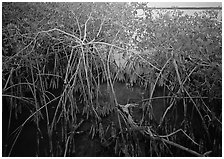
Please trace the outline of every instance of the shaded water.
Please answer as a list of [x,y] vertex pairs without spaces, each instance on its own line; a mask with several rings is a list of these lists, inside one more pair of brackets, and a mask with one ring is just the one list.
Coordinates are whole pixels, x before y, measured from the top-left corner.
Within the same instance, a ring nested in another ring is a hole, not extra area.
[[[95,119],[92,118],[86,119],[86,116],[81,113],[77,113],[77,121],[84,121],[78,129],[73,139],[74,141],[67,155],[74,156],[92,157],[93,156],[117,156],[119,155],[114,153],[114,146],[115,138],[111,139],[113,128],[119,128],[119,124],[117,114],[113,111],[110,113],[103,117],[101,123],[105,132],[104,137],[107,140],[112,142],[109,147],[109,143],[101,141],[101,140],[98,136],[92,137],[90,132],[92,126],[99,127],[99,123],[96,123]],[[39,132],[36,125],[33,121],[29,121],[23,128],[11,152],[11,156],[49,156],[49,137],[47,131],[46,117],[39,122]],[[124,105],[130,103],[137,103],[139,104],[137,108],[133,109],[133,115],[138,121],[142,119],[143,109],[145,106],[143,101],[149,97],[150,90],[149,88],[133,87],[128,87],[122,83],[115,83],[114,90],[118,103]],[[22,112],[16,119],[12,110],[11,125],[8,133],[7,131],[10,107],[4,96],[3,101],[3,148],[3,156],[7,156],[13,143],[15,140],[15,135],[9,136],[9,134],[13,131],[29,117],[30,113],[26,107],[22,108]],[[205,132],[200,118],[196,112],[195,114],[193,108],[189,103],[188,116],[193,122],[190,127],[185,130],[194,132],[194,136],[199,144],[202,139],[206,138]],[[61,121],[57,125],[57,129],[55,129],[52,137],[53,143],[53,154],[56,156],[64,156],[65,144],[62,139],[62,134]],[[181,128],[186,129],[182,126],[187,126],[187,124],[183,124],[184,119],[183,116],[183,103],[179,102],[178,101],[176,109],[171,109],[171,115],[167,119],[172,123],[171,127]],[[159,98],[152,101],[153,122],[152,125],[158,125],[159,121],[160,121],[166,106],[166,102],[163,98]],[[111,89],[105,84],[100,86],[98,100],[100,106],[106,107],[111,101]],[[135,134],[134,137],[139,139],[139,144],[141,148],[140,156],[147,156],[152,155],[150,151],[147,151],[150,149],[149,140],[145,139],[141,134]],[[212,149],[213,143],[220,144],[220,143],[217,139],[221,139],[220,130],[216,130],[218,126],[211,126],[209,128],[209,133],[211,137],[210,142],[203,142],[208,144],[208,149]],[[157,87],[153,97],[157,97],[164,96],[164,91],[162,87]],[[54,114],[57,103],[56,101],[48,106],[50,117]],[[178,149],[174,149],[174,154],[180,156],[186,156],[187,154]],[[167,125],[163,125],[157,131],[163,133],[168,130]],[[58,90],[51,90],[56,96],[60,95],[62,91],[59,88]],[[213,155],[216,157],[220,150],[214,150]],[[190,143],[186,141],[180,138],[179,142]],[[79,106],[79,108],[83,108],[82,102]],[[167,153],[167,157],[171,154]],[[215,104],[220,105],[220,102]],[[173,114],[175,110],[176,115]],[[220,113],[220,110],[216,111]]]

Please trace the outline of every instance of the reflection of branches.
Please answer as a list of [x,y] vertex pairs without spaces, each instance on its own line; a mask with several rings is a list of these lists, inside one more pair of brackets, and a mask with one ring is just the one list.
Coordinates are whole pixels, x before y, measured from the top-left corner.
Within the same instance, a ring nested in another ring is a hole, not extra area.
[[[152,99],[153,95],[154,92],[158,81],[160,76],[161,76],[162,73],[165,68],[171,59],[172,58],[169,58],[164,65],[160,71],[158,76],[157,77],[155,82],[152,88],[151,89],[149,100],[150,99]],[[150,100],[149,104],[150,102],[149,106],[151,107],[150,110],[151,108],[152,110],[151,104],[151,100]],[[142,123],[144,120],[144,116],[146,115],[143,115],[142,118]],[[149,109],[148,108],[145,113],[147,113]]]
[[171,136],[179,132],[181,132],[195,144],[199,146],[201,146],[193,140],[190,136],[185,133],[182,129],[179,129],[177,130],[176,131],[171,133],[167,135],[161,135],[158,137],[166,138]]
[[[61,96],[59,96],[55,98],[50,101],[39,108],[34,112],[27,118],[26,119],[23,123],[14,130],[10,135],[10,136],[14,134],[16,135],[16,136],[10,149],[9,155],[7,156],[10,156],[11,152],[12,151],[17,140],[20,134],[20,133],[24,127],[27,122],[32,119],[32,117],[38,113],[44,108],[46,107],[51,103],[55,101],[60,98],[61,100]],[[18,97],[10,95],[11,98],[18,98]],[[54,122],[51,123],[54,124]],[[5,96],[7,96],[6,94]]]
[[[189,97],[197,111],[202,121],[203,127],[204,127],[206,132],[208,136],[209,137],[208,127],[206,126],[205,121],[198,107],[194,101],[191,97],[188,91],[184,88],[184,90]],[[211,139],[209,139],[209,140],[210,140]]]
[[[212,113],[212,112],[205,103],[202,96],[201,98],[200,96],[200,99],[203,104],[207,110],[212,116],[212,118],[217,120],[220,125],[222,125],[222,122],[215,116],[216,115]],[[198,94],[199,94],[199,93],[198,92]],[[208,115],[208,117],[209,117],[209,116]]]
[[181,149],[190,153],[194,155],[199,157],[203,157],[205,155],[199,154],[199,153],[188,148],[181,145],[168,140],[161,138],[158,139],[164,142],[166,142],[166,143]]
[[[174,135],[179,132],[182,132],[186,137],[192,141],[195,145],[200,146],[197,142],[196,142],[188,135],[181,129],[179,129],[167,135],[156,135],[153,130],[152,131],[150,126],[138,126],[134,121],[132,118],[132,117],[129,112],[128,107],[133,106],[135,106],[135,104],[127,104],[125,105],[119,105],[118,109],[119,108],[121,108],[122,112],[118,111],[122,114],[122,116],[123,117],[126,124],[126,126],[128,122],[135,130],[137,130],[145,136],[150,138],[152,140],[158,140],[163,142],[181,149],[190,153],[196,156],[203,156],[203,155],[196,152],[179,144],[173,142],[168,140],[168,138],[169,137]],[[123,114],[127,114],[125,115],[124,116]],[[167,138],[167,139],[163,139],[166,138]],[[127,123],[126,122],[127,120]],[[142,131],[143,130],[145,131]]]
[[[160,126],[164,120],[165,117],[167,113],[172,107],[174,104],[175,100],[173,99],[171,105],[170,103],[170,107],[169,105],[163,114],[162,118],[160,122]],[[195,70],[197,67],[198,66],[194,67],[184,80],[181,84],[181,86],[185,86],[183,85],[185,84],[187,80]],[[179,94],[179,93],[183,87],[180,87],[176,94]],[[184,99],[185,99],[185,97],[181,97]],[[174,98],[178,97],[175,95],[175,97]],[[193,97],[188,97],[191,98]]]
[[[168,98],[166,99],[170,98],[183,99],[191,99],[189,98],[196,99],[209,99],[209,97],[196,96],[192,97],[185,97],[171,96],[156,96],[158,97],[146,98],[144,99],[139,102],[140,103],[145,102],[151,100],[159,99],[163,99]],[[222,98],[221,98],[215,98],[213,99],[222,100]]]
[[144,132],[146,132],[143,134],[147,134],[146,138],[147,137],[153,140],[162,141],[163,143],[167,143],[168,144],[176,147],[192,154],[196,156],[201,157],[205,156],[206,153],[203,155],[195,151],[183,146],[179,144],[168,140],[169,139],[164,139],[164,137],[166,138],[173,135],[178,132],[180,131],[184,133],[194,144],[198,145],[200,144],[198,144],[185,133],[184,132],[182,129],[180,129],[170,134],[162,136],[159,136],[152,133],[154,132],[149,129],[151,128],[147,128]]

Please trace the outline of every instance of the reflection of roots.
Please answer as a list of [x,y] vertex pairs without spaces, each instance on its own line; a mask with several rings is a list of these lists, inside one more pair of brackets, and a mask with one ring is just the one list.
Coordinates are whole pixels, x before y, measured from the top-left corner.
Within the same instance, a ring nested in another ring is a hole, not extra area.
[[167,135],[162,135],[164,136],[158,135],[156,135],[155,131],[153,131],[151,126],[140,126],[138,123],[134,122],[133,118],[129,111],[130,107],[134,107],[137,105],[135,104],[127,104],[125,105],[119,105],[120,109],[121,107],[122,112],[119,112],[122,114],[123,118],[126,122],[125,122],[127,127],[129,125],[131,130],[134,131],[138,131],[148,138],[149,138],[152,140],[157,140],[162,141],[165,145],[165,143],[176,147],[182,150],[187,151],[187,152],[199,157],[202,157],[207,155],[211,153],[211,151],[206,152],[205,154],[201,154],[195,151],[185,147],[181,145],[171,141],[167,140],[169,139],[164,139],[171,136],[177,134],[175,133],[181,132],[196,145],[199,146],[201,146],[197,143],[181,129],[178,129],[178,130]]

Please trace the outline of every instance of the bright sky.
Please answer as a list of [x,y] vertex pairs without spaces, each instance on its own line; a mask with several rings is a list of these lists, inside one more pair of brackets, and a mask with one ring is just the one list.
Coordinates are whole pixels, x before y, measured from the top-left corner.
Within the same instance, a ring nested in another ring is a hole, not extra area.
[[220,2],[148,2],[148,6],[153,7],[170,7],[174,6],[179,7],[215,7],[222,6],[222,3]]
[[[222,2],[146,2],[149,4],[146,6],[151,7],[222,7]],[[184,11],[184,15],[185,14],[191,15],[195,13],[193,12],[200,12],[200,10],[182,10]],[[144,14],[142,10],[139,10],[138,13],[139,16],[144,16]],[[221,9],[220,11],[220,16],[222,15]],[[222,18],[219,18],[219,19],[220,20]]]

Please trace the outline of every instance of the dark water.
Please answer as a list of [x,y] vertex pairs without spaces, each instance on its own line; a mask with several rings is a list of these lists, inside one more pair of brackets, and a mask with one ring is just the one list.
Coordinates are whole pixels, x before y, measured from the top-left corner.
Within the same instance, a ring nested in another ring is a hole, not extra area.
[[[65,142],[63,142],[61,123],[59,122],[52,136],[53,152],[49,153],[49,137],[47,131],[46,117],[39,121],[39,130],[34,121],[29,121],[23,128],[11,152],[10,156],[15,156],[19,157],[28,156],[51,156],[52,154],[55,156],[64,156]],[[157,129],[158,133],[164,134],[164,132],[168,130],[168,127],[182,128],[184,131],[186,126],[190,126],[186,130],[194,132],[195,141],[199,143],[203,140],[207,139],[209,140],[202,143],[205,144],[206,150],[212,150],[212,156],[221,156],[220,148],[217,148],[214,144],[222,146],[221,139],[222,137],[221,130],[217,129],[221,126],[211,124],[208,128],[208,132],[205,131],[201,120],[191,103],[188,104],[188,119],[195,121],[190,124],[183,124],[184,119],[183,116],[183,103],[180,101],[176,103],[177,107],[171,111],[171,115],[166,118],[174,124],[168,126],[165,121],[161,127]],[[88,121],[81,113],[77,113],[77,120],[85,120],[76,132],[81,132],[76,134],[75,133],[73,140],[74,140],[72,148],[67,155],[81,157],[108,156],[117,156],[119,155],[114,153],[114,147],[113,143],[109,146],[102,144],[103,142],[97,137],[92,138],[90,133],[91,126],[96,124],[93,119],[89,118]],[[14,110],[12,111],[11,122],[9,133],[7,128],[9,123],[9,119],[10,107],[5,97],[3,97],[3,121],[2,126],[3,144],[3,148],[2,152],[3,156],[8,156],[13,143],[15,140],[15,134],[9,136],[12,132],[28,118],[30,114],[28,107],[23,107],[21,112],[16,119],[14,115],[15,114]],[[128,103],[140,103],[140,107],[143,99],[147,99],[149,93],[147,89],[138,87],[127,88],[125,84],[115,83],[114,89],[118,103],[124,105]],[[164,99],[153,100],[154,125],[158,125],[165,109]],[[157,156],[158,154],[150,152],[150,140],[144,139],[145,138],[137,133],[135,137],[139,138],[141,149],[141,156],[151,156],[149,155]],[[113,122],[118,127],[117,115],[112,112],[111,114],[103,118],[102,123],[105,131],[107,126],[110,126],[107,133],[113,131],[111,126]],[[103,105],[108,102],[112,91],[108,89],[106,85],[101,85],[101,93],[99,96],[99,103]],[[170,150],[172,153],[163,154],[163,156],[193,156],[177,148],[171,146]],[[221,111],[219,101],[215,101],[211,107],[218,115]],[[58,101],[56,101],[48,106],[51,119],[53,115]],[[178,142],[188,146],[192,144],[182,134],[180,140],[177,139]],[[154,93],[154,97],[164,96],[163,88],[158,87]],[[142,112],[138,108],[136,112],[134,109],[135,116],[141,119]],[[61,91],[60,89],[58,90],[52,90],[56,96],[60,95]],[[197,146],[194,150],[200,151]],[[83,107],[81,103],[80,103],[79,107]]]

